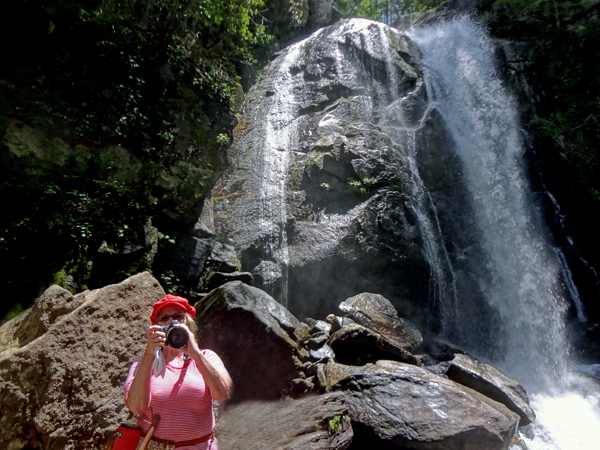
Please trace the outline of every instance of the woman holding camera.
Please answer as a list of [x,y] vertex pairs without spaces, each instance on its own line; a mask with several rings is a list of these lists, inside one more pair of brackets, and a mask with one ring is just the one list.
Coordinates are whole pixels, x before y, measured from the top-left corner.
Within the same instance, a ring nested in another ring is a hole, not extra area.
[[[218,445],[213,435],[214,419],[212,408],[212,400],[222,401],[227,398],[232,388],[232,382],[221,360],[213,351],[199,348],[195,338],[194,309],[185,298],[169,295],[154,304],[151,319],[153,325],[149,327],[146,348],[144,354],[136,359],[129,371],[125,386],[125,404],[133,414],[139,415],[138,423],[144,434],[148,432],[153,418],[160,417],[149,448],[178,448],[182,450],[218,450]],[[162,328],[171,326],[185,330],[187,334],[187,344],[180,348],[174,348],[170,345],[166,345],[166,335]],[[161,348],[166,366],[160,375],[154,375],[153,365],[156,348]],[[179,322],[172,325],[173,320]]]

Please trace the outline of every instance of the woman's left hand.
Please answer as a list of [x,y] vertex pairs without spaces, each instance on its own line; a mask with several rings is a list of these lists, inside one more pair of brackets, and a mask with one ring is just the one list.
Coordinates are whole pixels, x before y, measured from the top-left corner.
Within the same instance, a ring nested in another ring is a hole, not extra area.
[[199,352],[200,350],[197,343],[196,339],[194,335],[185,324],[181,323],[172,325],[175,327],[185,329],[188,334],[188,342],[185,346],[178,349],[180,352],[185,353],[193,357],[193,352]]

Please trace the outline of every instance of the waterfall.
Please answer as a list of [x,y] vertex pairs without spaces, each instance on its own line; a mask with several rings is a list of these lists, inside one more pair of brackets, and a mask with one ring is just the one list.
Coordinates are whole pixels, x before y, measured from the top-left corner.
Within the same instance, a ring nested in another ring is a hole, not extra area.
[[[597,435],[600,428],[599,385],[575,372],[566,328],[567,294],[562,284],[564,263],[551,245],[549,234],[536,211],[523,160],[524,150],[515,102],[496,73],[493,43],[484,30],[466,16],[447,22],[412,30],[409,34],[422,50],[428,93],[436,110],[442,117],[454,144],[452,148],[460,160],[461,174],[454,174],[466,186],[465,214],[472,214],[469,229],[464,232],[472,237],[474,249],[468,250],[479,256],[465,261],[463,270],[477,278],[479,292],[495,318],[487,324],[497,334],[495,342],[464,338],[460,345],[473,354],[489,361],[526,386],[539,419],[522,432],[522,440],[529,449],[553,449],[570,450],[599,448]],[[468,316],[462,315],[459,305],[453,329],[466,329],[482,326],[468,321]],[[471,297],[471,292],[462,291],[459,284],[456,295],[459,299]]]
[[431,324],[439,334],[449,336],[456,333],[456,320],[457,310],[456,285],[454,273],[451,262],[443,241],[443,235],[439,221],[436,207],[420,175],[417,162],[417,144],[416,133],[423,128],[430,116],[432,106],[427,107],[423,115],[417,123],[413,123],[405,117],[405,98],[398,98],[384,109],[379,125],[399,148],[403,149],[404,164],[407,168],[409,175],[407,184],[412,202],[412,207],[420,229],[423,241],[423,252],[430,266],[430,272],[429,301],[431,310],[436,312],[441,322]]
[[[456,332],[454,326],[456,322],[456,287],[451,263],[448,254],[444,245],[436,208],[419,174],[416,161],[417,154],[414,131],[406,131],[404,138],[407,150],[407,163],[410,175],[410,192],[415,212],[423,238],[423,250],[426,258],[430,264],[431,270],[430,285],[430,303],[432,308],[437,311],[440,317],[439,332],[446,335],[450,335]],[[390,133],[390,136],[398,137],[395,133]]]

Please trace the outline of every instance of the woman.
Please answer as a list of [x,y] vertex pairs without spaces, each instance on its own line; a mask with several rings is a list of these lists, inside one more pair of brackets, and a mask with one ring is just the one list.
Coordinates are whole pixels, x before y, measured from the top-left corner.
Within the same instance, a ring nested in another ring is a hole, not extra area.
[[[133,414],[139,415],[138,424],[145,434],[149,430],[153,415],[161,415],[153,436],[154,441],[175,441],[175,448],[182,450],[218,450],[218,444],[213,436],[214,418],[212,411],[212,400],[222,401],[227,398],[232,388],[232,382],[221,360],[213,351],[200,349],[195,338],[194,309],[185,298],[169,295],[154,304],[151,319],[153,325],[149,327],[146,348],[144,354],[136,359],[129,371],[125,386],[125,404]],[[184,347],[177,349],[165,345],[166,335],[160,328],[168,325],[174,320],[179,321],[174,326],[187,330],[189,341]],[[155,376],[152,371],[156,348],[161,348],[166,364],[164,375]]]

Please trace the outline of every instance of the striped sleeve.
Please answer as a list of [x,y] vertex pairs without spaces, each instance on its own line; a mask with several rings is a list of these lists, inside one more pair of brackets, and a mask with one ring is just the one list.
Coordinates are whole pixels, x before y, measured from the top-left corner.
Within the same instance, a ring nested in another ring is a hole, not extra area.
[[140,364],[142,359],[142,356],[138,356],[134,361],[131,366],[128,373],[125,383],[124,390],[124,398],[126,398],[131,387],[132,382],[136,375]]
[[207,349],[203,349],[202,352],[212,365],[221,373],[231,379],[231,378],[222,361],[218,355],[214,351]]

